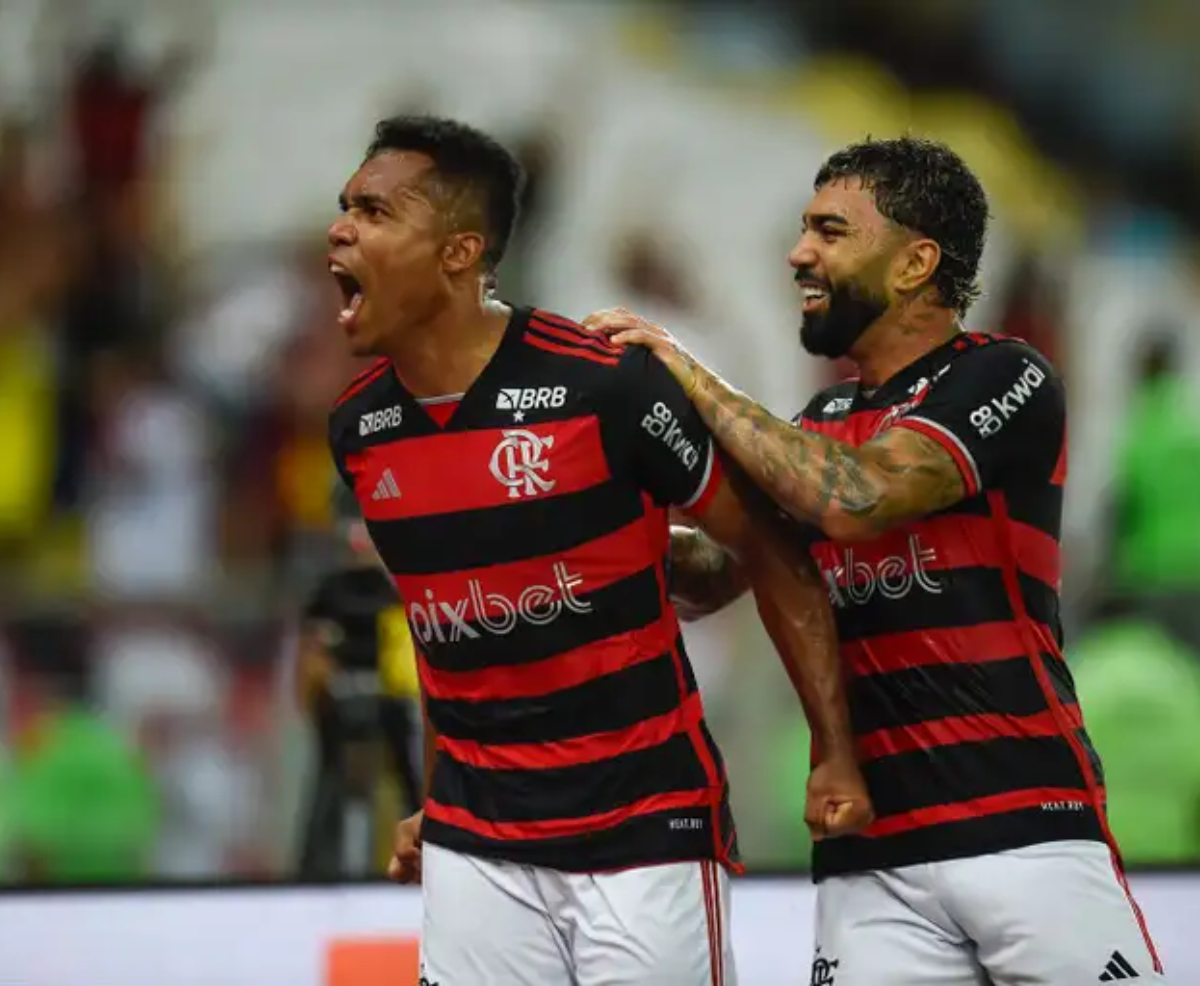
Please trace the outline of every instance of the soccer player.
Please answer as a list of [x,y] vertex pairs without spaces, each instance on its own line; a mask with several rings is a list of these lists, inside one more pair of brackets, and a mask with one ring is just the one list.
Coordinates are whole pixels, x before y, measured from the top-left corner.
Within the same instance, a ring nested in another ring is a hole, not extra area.
[[521,173],[509,151],[473,128],[433,117],[385,120],[341,196],[342,215],[330,229],[330,267],[346,297],[339,323],[354,353],[383,357],[351,384],[330,414],[331,448],[340,473],[360,502],[372,538],[408,607],[428,727],[425,812],[398,825],[392,877],[423,882],[423,977],[433,983],[609,984],[733,982],[726,868],[736,865],[736,844],[722,759],[708,728],[667,590],[668,510],[679,505],[740,559],[764,620],[807,708],[822,754],[809,779],[807,820],[820,837],[844,835],[867,825],[871,811],[856,761],[828,600],[815,569],[798,553],[761,536],[721,468],[711,438],[672,376],[642,348],[621,351],[560,316],[494,302],[487,287],[513,230]]
[[[1159,960],[1123,878],[1120,858],[1106,822],[1102,768],[1086,732],[1062,648],[1059,608],[1062,494],[1066,473],[1066,406],[1062,381],[1045,358],[1019,340],[963,332],[960,321],[973,299],[989,213],[983,188],[961,159],[939,143],[905,138],[862,142],[836,153],[819,169],[799,240],[788,257],[802,295],[802,345],[815,356],[852,359],[859,376],[820,392],[793,422],[779,420],[699,364],[664,330],[620,309],[584,320],[616,343],[644,343],[671,370],[724,449],[783,510],[823,573],[835,609],[858,746],[877,816],[865,834],[815,846],[818,907],[813,982],[851,986],[966,986],[986,975],[996,986],[1162,980]],[[698,610],[719,608],[742,588],[735,561],[696,533],[681,532],[674,549],[676,591]]]
[[297,679],[301,707],[313,724],[317,749],[316,773],[301,847],[299,874],[307,878],[333,878],[351,875],[362,876],[373,870],[373,802],[384,759],[389,762],[404,801],[415,811],[419,806],[418,768],[412,752],[416,721],[411,681],[415,676],[413,644],[397,593],[372,546],[352,496],[339,481],[335,504],[341,558],[317,585],[305,607]]

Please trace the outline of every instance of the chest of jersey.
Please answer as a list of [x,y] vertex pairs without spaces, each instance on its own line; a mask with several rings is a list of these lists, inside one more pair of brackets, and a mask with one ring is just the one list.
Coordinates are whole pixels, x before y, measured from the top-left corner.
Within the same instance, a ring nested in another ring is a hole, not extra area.
[[[953,605],[963,586],[959,573],[992,565],[997,557],[996,530],[985,510],[976,510],[970,501],[956,508],[889,531],[875,539],[844,545],[819,537],[809,548],[826,584],[843,639],[888,630],[893,610],[904,605],[941,609]],[[831,401],[820,419],[803,418],[800,427],[857,447],[882,436],[900,418],[917,410],[929,394],[929,383],[923,380],[901,399],[888,406],[853,409],[850,399]]]

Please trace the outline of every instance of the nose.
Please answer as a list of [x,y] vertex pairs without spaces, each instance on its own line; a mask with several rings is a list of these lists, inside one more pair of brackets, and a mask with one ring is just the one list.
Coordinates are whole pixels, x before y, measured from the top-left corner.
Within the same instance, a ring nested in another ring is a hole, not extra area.
[[787,256],[788,263],[793,270],[799,270],[816,267],[819,259],[817,252],[814,247],[809,233],[805,232],[800,237]]
[[352,245],[357,239],[356,228],[348,216],[340,214],[331,225],[328,231],[328,240],[331,247]]

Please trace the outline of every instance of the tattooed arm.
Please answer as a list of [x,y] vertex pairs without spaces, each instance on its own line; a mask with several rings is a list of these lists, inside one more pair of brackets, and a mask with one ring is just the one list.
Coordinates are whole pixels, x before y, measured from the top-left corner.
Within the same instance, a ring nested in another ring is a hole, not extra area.
[[870,538],[891,527],[946,508],[964,498],[968,491],[960,466],[944,446],[920,431],[895,426],[878,438],[857,448],[825,436],[806,432],[780,418],[701,367],[691,399],[721,445],[756,484],[791,515],[820,527],[829,537],[843,542]]
[[841,541],[867,540],[890,528],[945,509],[963,499],[1006,484],[1012,478],[1061,484],[1066,476],[1066,399],[1062,378],[1042,355],[1019,340],[977,337],[955,348],[953,359],[942,368],[924,399],[877,438],[858,447],[802,430],[778,418],[700,364],[666,330],[626,310],[616,309],[589,315],[584,324],[611,337],[615,343],[644,345],[671,371],[728,456],[739,464],[757,487],[797,520],[819,527],[830,538]]
[[699,529],[674,525],[671,529],[670,562],[670,592],[678,613],[685,620],[696,620],[720,610],[744,594],[749,587],[749,582],[735,560],[721,547]]

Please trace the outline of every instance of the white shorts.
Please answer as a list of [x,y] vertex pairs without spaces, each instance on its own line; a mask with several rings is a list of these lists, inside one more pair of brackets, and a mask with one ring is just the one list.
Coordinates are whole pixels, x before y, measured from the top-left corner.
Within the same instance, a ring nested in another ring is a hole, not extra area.
[[1141,915],[1105,844],[1063,840],[985,856],[830,878],[818,886],[816,953],[811,981],[814,986],[1085,986],[1101,983],[1165,983]]
[[462,855],[426,843],[422,858],[424,913],[421,953],[422,983],[434,986],[734,986],[736,980],[729,936],[728,875],[714,862],[675,863],[599,874],[569,873]]

